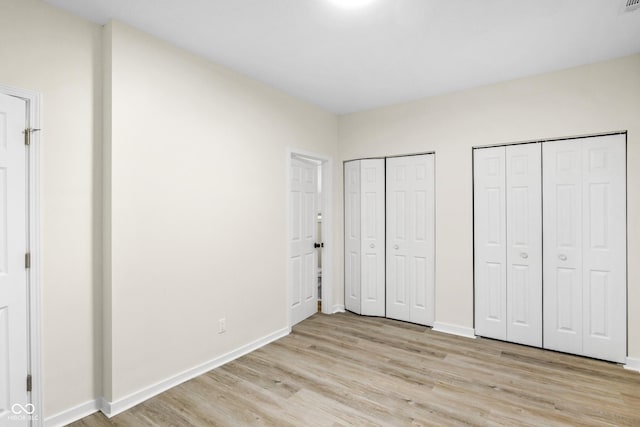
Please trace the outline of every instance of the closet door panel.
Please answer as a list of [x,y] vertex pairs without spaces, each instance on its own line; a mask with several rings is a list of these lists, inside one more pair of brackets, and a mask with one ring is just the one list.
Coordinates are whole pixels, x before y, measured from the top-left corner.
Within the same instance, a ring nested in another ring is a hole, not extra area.
[[361,315],[361,197],[361,161],[357,160],[344,163],[344,179],[345,233],[345,309]]
[[410,294],[409,283],[410,279],[409,244],[408,236],[411,231],[407,228],[411,223],[408,217],[411,208],[411,185],[409,181],[410,165],[401,158],[387,158],[386,163],[386,182],[387,246],[386,251],[387,257],[386,290],[387,297],[386,304],[386,313],[387,317],[406,321],[410,321]]
[[435,289],[434,253],[435,249],[435,205],[434,182],[435,173],[434,168],[434,155],[422,155],[410,157],[414,164],[415,178],[413,185],[413,211],[409,217],[415,225],[411,247],[412,282],[411,287],[413,291],[411,302],[410,318],[412,322],[427,325],[432,325],[435,319],[434,305]]
[[506,201],[505,190],[505,147],[474,149],[474,226],[475,322],[475,334],[487,337],[505,340],[507,338],[506,315],[506,229],[505,206]]
[[506,204],[507,218],[506,250],[507,341],[542,347],[542,206],[541,183],[541,147],[539,143],[509,146],[506,147]]
[[434,320],[434,214],[434,155],[419,155],[402,157],[388,158],[386,163],[387,189],[387,317],[431,326]]
[[361,161],[361,188],[362,192],[361,207],[361,218],[362,222],[361,235],[362,270],[361,307],[362,315],[385,316],[385,224],[384,220],[385,204],[385,186],[384,159],[368,159]]
[[583,149],[583,264],[583,355],[624,363],[626,359],[626,180],[625,135],[611,135],[599,137],[587,138],[581,141]]
[[554,141],[543,143],[543,232],[544,236],[543,253],[544,270],[543,274],[544,286],[543,302],[544,308],[544,348],[573,353],[582,353],[583,316],[582,271],[582,149],[580,143],[575,141]]

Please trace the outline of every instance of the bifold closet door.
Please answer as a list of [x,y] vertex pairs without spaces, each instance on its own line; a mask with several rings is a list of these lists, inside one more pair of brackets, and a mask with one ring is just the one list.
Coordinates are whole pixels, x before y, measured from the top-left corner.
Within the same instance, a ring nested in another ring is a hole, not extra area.
[[386,163],[386,190],[387,240],[386,311],[387,317],[432,326],[434,319],[434,253],[435,249],[434,238],[435,233],[434,180],[434,155],[422,155],[387,158]]
[[543,176],[544,206],[544,347],[617,362],[625,362],[626,356],[626,151],[624,134],[545,143],[543,149],[544,172]]
[[360,169],[360,161],[344,162],[344,202],[345,216],[344,220],[345,228],[345,268],[345,309],[361,315],[361,200]]
[[506,308],[507,303],[506,286],[506,186],[505,147],[494,147],[474,150],[474,265],[475,323],[475,334],[482,336],[505,340],[507,331]]
[[541,347],[543,334],[542,325],[543,308],[542,303],[542,244],[541,143],[506,146],[506,223],[507,227],[506,242],[507,253],[506,258],[507,272],[506,276],[507,318],[507,341]]
[[476,333],[482,336],[535,346],[542,346],[542,293],[541,154],[540,143],[478,149],[474,150],[474,225],[475,293]]
[[345,162],[345,306],[347,310],[364,315],[385,316],[385,218],[385,188],[384,159],[367,159]]

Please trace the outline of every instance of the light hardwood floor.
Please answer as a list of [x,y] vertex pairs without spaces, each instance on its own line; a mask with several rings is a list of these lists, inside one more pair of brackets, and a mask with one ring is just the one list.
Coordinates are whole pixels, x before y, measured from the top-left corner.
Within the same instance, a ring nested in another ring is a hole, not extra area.
[[111,419],[95,414],[77,422],[72,426],[234,426],[255,425],[278,426],[410,426],[480,425],[581,426],[640,426],[640,374],[610,363],[485,339],[469,339],[435,332],[428,328],[387,319],[362,317],[346,313],[329,316],[318,314],[294,327],[290,335],[147,401]]

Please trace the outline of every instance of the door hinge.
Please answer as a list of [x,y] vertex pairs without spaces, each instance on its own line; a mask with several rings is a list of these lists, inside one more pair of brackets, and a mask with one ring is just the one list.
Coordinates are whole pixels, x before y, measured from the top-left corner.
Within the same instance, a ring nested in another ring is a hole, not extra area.
[[31,135],[32,133],[40,131],[41,129],[28,128],[24,130],[25,140],[25,145],[28,146],[31,144]]
[[31,392],[32,390],[32,375],[28,373],[26,382],[27,388],[27,392]]
[[31,257],[30,253],[26,253],[25,256],[25,268],[28,269],[31,267]]

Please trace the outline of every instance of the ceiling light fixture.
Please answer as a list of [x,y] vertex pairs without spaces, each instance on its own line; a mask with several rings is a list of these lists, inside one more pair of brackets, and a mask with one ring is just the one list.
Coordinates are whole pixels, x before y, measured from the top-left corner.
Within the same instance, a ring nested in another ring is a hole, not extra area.
[[331,0],[331,2],[343,8],[353,9],[363,7],[373,2],[375,0]]

